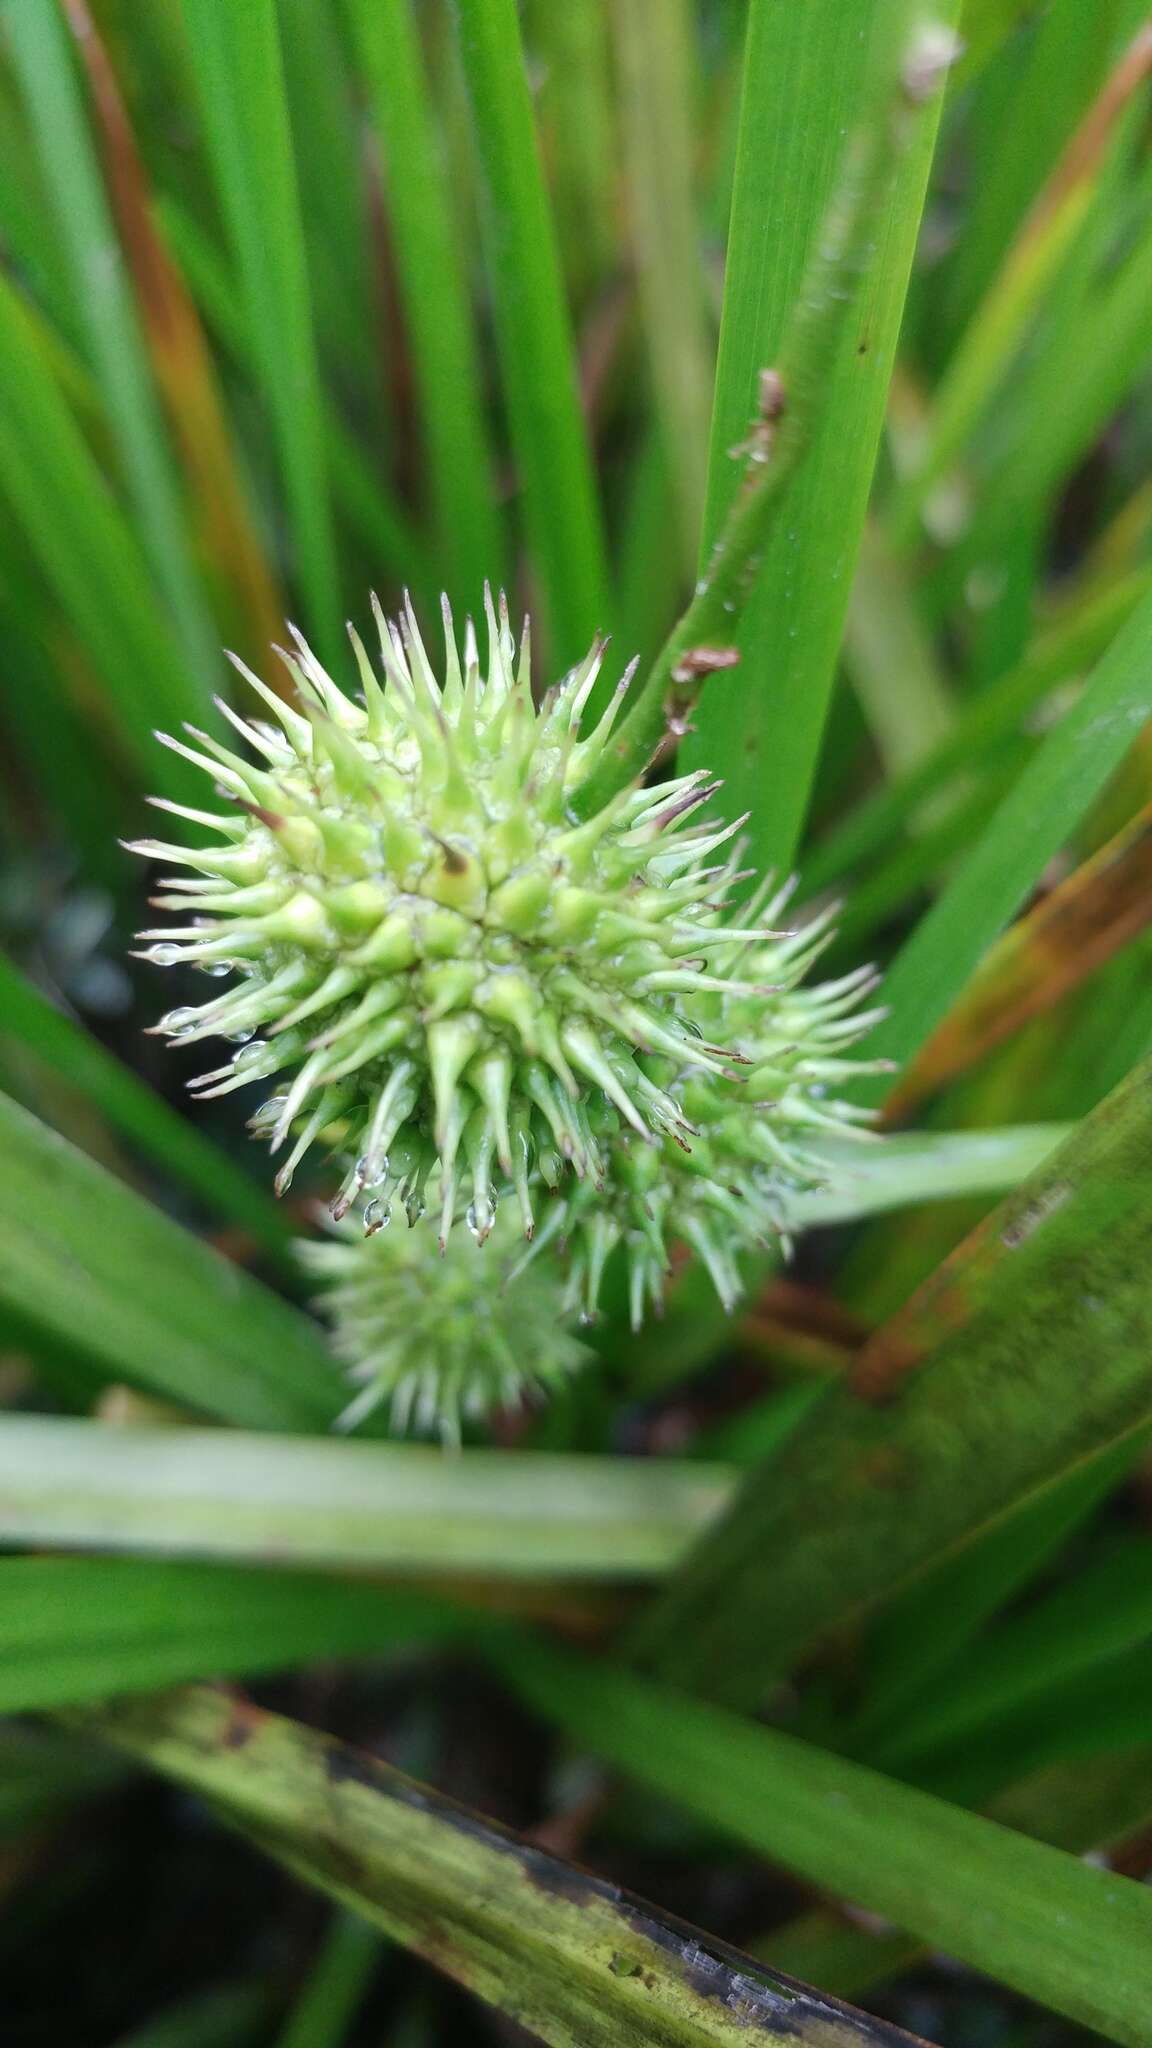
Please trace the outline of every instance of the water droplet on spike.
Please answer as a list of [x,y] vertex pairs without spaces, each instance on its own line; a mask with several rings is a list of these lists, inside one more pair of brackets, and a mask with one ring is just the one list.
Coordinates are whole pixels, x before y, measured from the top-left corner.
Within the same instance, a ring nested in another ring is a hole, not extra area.
[[388,1155],[377,1156],[374,1171],[372,1161],[366,1153],[356,1161],[356,1173],[359,1184],[364,1188],[372,1188],[380,1186],[388,1177],[389,1165]]
[[233,1061],[233,1071],[241,1071],[261,1061],[268,1049],[266,1040],[250,1039],[236,1055]]
[[199,1020],[197,1011],[189,1006],[172,1010],[161,1020],[160,1029],[169,1036],[176,1038],[185,1036],[194,1030]]
[[249,1121],[250,1128],[258,1130],[273,1126],[278,1122],[287,1097],[284,1092],[270,1097],[256,1109]]
[[389,1205],[373,1199],[366,1206],[363,1213],[365,1235],[372,1235],[387,1227],[391,1220],[391,1210]]
[[168,943],[154,945],[148,948],[143,955],[144,959],[153,964],[164,966],[176,965],[181,956],[180,949],[177,945]]
[[472,1236],[478,1243],[482,1243],[491,1232],[495,1219],[495,1204],[490,1201],[478,1204],[474,1202],[469,1205],[466,1212],[466,1224]]
[[254,1028],[249,1028],[237,1031],[221,1033],[221,1037],[227,1042],[242,1045],[247,1045],[254,1039]]

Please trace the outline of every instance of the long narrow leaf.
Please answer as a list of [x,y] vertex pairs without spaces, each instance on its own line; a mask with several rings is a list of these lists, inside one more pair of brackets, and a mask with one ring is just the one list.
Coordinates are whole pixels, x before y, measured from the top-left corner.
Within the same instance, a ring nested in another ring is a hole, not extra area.
[[920,760],[932,757],[949,737],[957,709],[930,637],[920,617],[910,579],[875,524],[864,527],[846,624],[844,652],[848,673],[884,767],[893,780],[911,771]]
[[121,821],[121,791],[109,748],[93,728],[90,706],[85,706],[76,685],[79,664],[38,591],[22,578],[0,571],[0,630],[12,675],[19,678],[19,686],[6,694],[3,709],[4,727],[12,742],[12,772],[17,784],[37,790],[37,804],[57,819],[68,841],[76,848],[87,876],[100,883],[115,885],[124,872],[125,858],[116,838]]
[[506,576],[504,538],[495,496],[492,451],[483,409],[482,373],[445,164],[436,131],[417,25],[408,0],[348,0],[349,17],[372,100],[384,164],[397,271],[413,352],[430,499],[450,597],[463,609],[477,609],[485,580],[497,587]]
[[22,1712],[102,1700],[114,1694],[145,1691],[204,1675],[257,1675],[321,1659],[381,1655],[397,1644],[438,1640],[477,1624],[428,1596],[294,1572],[275,1575],[228,1566],[116,1559],[11,1558],[0,1561],[0,1628],[5,1650],[0,1676],[0,1713]]
[[867,1655],[869,1679],[863,1710],[853,1729],[853,1747],[868,1756],[876,1733],[914,1708],[921,1693],[954,1669],[975,1633],[1024,1589],[1089,1517],[1139,1457],[1144,1446],[1138,1435],[1078,1468],[1002,1519],[981,1537],[920,1575],[880,1616]]
[[154,764],[149,735],[158,721],[176,727],[183,718],[200,715],[201,700],[153,590],[136,539],[75,422],[53,374],[36,349],[33,330],[14,285],[0,273],[0,488],[15,510],[27,540],[63,612],[80,633],[86,651],[106,687],[106,709],[129,758],[142,777],[146,770],[169,796],[189,798],[197,786],[191,771],[175,758]]
[[525,9],[526,33],[536,65],[535,95],[561,256],[578,313],[591,295],[613,276],[618,258],[618,177],[615,97],[611,72],[611,17],[601,0],[575,0],[561,8],[541,0]]
[[501,1668],[515,1688],[582,1743],[757,1853],[857,1902],[1042,2003],[1130,2048],[1144,2048],[1152,1991],[1152,1894],[1146,1888],[785,1735],[637,1680],[624,1672],[533,1642],[501,1656]]
[[216,637],[196,576],[156,397],[140,336],[123,257],[114,230],[82,104],[71,50],[58,0],[29,0],[5,16],[10,46],[29,104],[71,267],[75,292],[133,499],[139,531],[204,698],[209,693],[214,672]]
[[[158,226],[147,174],[110,57],[85,0],[66,0],[78,53],[87,71],[107,167],[109,191],[158,388],[168,410],[196,520],[196,528],[214,583],[234,620],[244,651],[259,657],[283,630],[284,610],[254,525],[217,379],[194,302]],[[212,674],[217,668],[214,632]]]
[[1118,834],[1049,893],[990,949],[966,990],[900,1078],[885,1106],[888,1119],[897,1121],[975,1063],[1034,1016],[1049,1010],[1143,931],[1152,917],[1152,806],[1147,806]]
[[1044,1703],[1050,1691],[1085,1672],[1152,1640],[1152,1548],[1145,1537],[1133,1537],[1031,1608],[968,1649],[963,1670],[949,1675],[945,1684],[903,1714],[877,1749],[878,1761],[901,1770],[938,1750],[965,1743],[1004,1713]]
[[0,1543],[37,1544],[228,1559],[278,1567],[292,1565],[551,1578],[641,1579],[666,1570],[727,1500],[732,1485],[728,1468],[718,1465],[469,1450],[447,1459],[438,1448],[186,1429],[119,1428],[81,1420],[9,1415],[0,1420]]
[[327,381],[356,396],[358,413],[375,424],[382,440],[389,445],[396,419],[385,389],[395,362],[381,315],[376,184],[367,170],[355,54],[349,46],[340,0],[319,8],[310,0],[276,0],[287,100],[319,358]]
[[[956,244],[947,267],[947,313],[952,331],[966,323],[989,286],[1017,226],[1031,206],[1106,67],[1125,13],[1135,13],[1126,0],[1103,0],[1089,17],[1075,0],[1057,0],[1036,18],[1029,0],[966,0],[962,18],[965,47],[957,66],[957,84],[996,53],[998,61],[978,83],[973,139],[980,152],[979,174],[957,229]],[[1027,119],[1005,118],[1017,107],[1027,109]]]
[[[1152,596],[1145,597],[1096,669],[1076,706],[1047,738],[986,829],[975,848],[898,957],[885,985],[889,1016],[868,1041],[871,1051],[901,1061],[917,1050],[967,982],[979,960],[1072,832],[1152,715]],[[885,1086],[867,1082],[860,1092],[875,1099]]]
[[842,877],[858,863],[879,854],[917,810],[963,774],[992,758],[1001,758],[1014,739],[1023,734],[1044,698],[1102,656],[1150,587],[1149,572],[1140,570],[1117,577],[1102,589],[1079,593],[1040,631],[1020,662],[996,684],[958,705],[950,735],[904,775],[891,780],[865,800],[803,859],[805,887],[816,893]]
[[[1049,1767],[1011,1785],[988,1803],[989,1818],[1077,1855],[1101,1855],[1139,1833],[1152,1817],[1152,1751],[1146,1745],[1122,1750],[1118,1755]],[[857,1997],[919,1959],[926,1946],[915,1938],[873,1923],[863,1925],[830,1908],[816,1909],[776,1929],[754,1944],[754,1951],[776,1966],[812,1979],[840,1996]]]
[[626,2040],[682,2048],[779,2040],[822,2048],[897,2048],[913,2038],[764,1970],[738,1953],[547,1853],[520,1843],[502,1829],[365,1754],[295,1724],[201,1689],[82,1716],[84,1726],[178,1781],[202,1793],[290,1868],[358,1911],[554,2048],[618,2048]]
[[[343,516],[381,570],[386,570],[399,586],[408,586],[429,605],[435,595],[436,580],[425,542],[388,483],[373,468],[369,458],[325,393],[321,397],[333,496]],[[189,213],[168,197],[158,205],[159,219],[205,317],[221,344],[245,370],[252,371],[255,350],[228,269],[210,240]]]
[[828,1139],[812,1149],[827,1173],[829,1186],[794,1197],[788,1211],[789,1221],[796,1230],[858,1220],[866,1216],[922,1203],[1004,1191],[1040,1167],[1068,1135],[1070,1127],[1056,1124],[1013,1127],[989,1131],[912,1133],[889,1136],[874,1144]]
[[[892,168],[880,215],[870,217],[868,258],[862,278],[840,283],[854,294],[839,326],[834,356],[805,394],[814,419],[802,466],[788,487],[736,639],[742,657],[736,685],[705,691],[684,763],[723,774],[734,813],[753,804],[753,848],[758,865],[788,868],[794,856],[814,774],[882,423],[889,378],[935,136],[939,94],[928,94],[908,145]],[[777,364],[806,263],[820,233],[844,136],[857,122],[889,119],[888,109],[869,100],[877,85],[872,55],[892,37],[909,67],[931,25],[938,56],[958,10],[950,4],[925,6],[910,0],[820,0],[801,9],[755,0],[751,7],[712,441],[709,504],[701,573],[708,577],[711,549],[738,478],[729,451],[747,435],[761,371]]]
[[619,0],[612,10],[616,32],[622,100],[620,123],[627,163],[632,235],[646,344],[664,458],[673,485],[683,573],[690,580],[697,556],[706,489],[712,384],[711,346],[693,190],[694,74],[695,52],[693,11],[685,0]]
[[690,1681],[729,1701],[756,1703],[768,1682],[825,1632],[858,1617],[905,1582],[1078,1464],[1106,1451],[1152,1419],[1152,1316],[1145,1279],[1152,1232],[1146,1165],[1152,1118],[1146,1065],[1088,1118],[1062,1147],[982,1224],[857,1356],[849,1385],[836,1391],[792,1437],[771,1467],[751,1473],[731,1509],[645,1614],[634,1647],[670,1678]]
[[1083,222],[1103,170],[1116,123],[1152,67],[1152,33],[1146,28],[1137,36],[1086,113],[1025,220],[1001,270],[968,327],[934,399],[925,444],[915,470],[900,488],[892,515],[893,533],[906,541],[928,493],[970,435],[997,382],[1011,364],[1070,243]]
[[1146,1641],[1124,1653],[1105,1658],[1049,1686],[1041,1699],[1022,1700],[1015,1710],[1004,1710],[990,1725],[974,1729],[953,1748],[936,1751],[915,1766],[917,1781],[940,1796],[970,1805],[986,1798],[989,1789],[1028,1772],[1105,1760],[1146,1741],[1148,1729],[1146,1704],[1152,1679],[1152,1645]]
[[283,1254],[289,1236],[288,1226],[271,1199],[217,1147],[199,1133],[78,1024],[73,1022],[0,955],[0,1035],[11,1035],[27,1045],[95,1104],[118,1130],[137,1144],[157,1165],[192,1189],[211,1211],[230,1216],[273,1251]]
[[223,1420],[254,1428],[325,1429],[341,1407],[343,1390],[332,1361],[307,1321],[5,1097],[0,1097],[0,1308],[84,1361],[95,1386],[120,1379]]
[[490,276],[506,403],[525,500],[525,522],[532,555],[542,586],[557,672],[585,652],[595,632],[608,628],[606,563],[599,509],[584,425],[580,416],[571,341],[552,222],[540,164],[514,0],[455,0],[460,44],[485,188]]
[[200,104],[245,303],[246,323],[276,441],[280,470],[299,555],[298,570],[309,608],[308,629],[332,661],[341,644],[339,575],[330,515],[319,382],[307,270],[274,0],[245,0],[245,5],[220,7],[215,0],[184,0],[184,13],[198,81]]
[[343,1910],[334,1911],[322,1944],[284,2029],[277,2035],[275,2048],[342,2048],[387,1945],[370,1925]]

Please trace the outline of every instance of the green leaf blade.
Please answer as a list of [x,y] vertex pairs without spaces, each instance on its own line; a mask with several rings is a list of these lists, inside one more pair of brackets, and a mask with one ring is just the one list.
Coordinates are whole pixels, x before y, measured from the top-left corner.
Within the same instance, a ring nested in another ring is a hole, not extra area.
[[340,581],[330,511],[321,396],[307,264],[274,0],[246,0],[242,6],[220,8],[213,0],[184,0],[184,14],[207,137],[245,302],[247,328],[275,441],[298,557],[298,568],[310,615],[308,625],[328,661],[334,662],[342,645]]
[[158,1165],[186,1184],[214,1212],[229,1215],[275,1255],[285,1256],[290,1229],[270,1198],[218,1148],[186,1122],[132,1072],[61,1011],[0,954],[0,1033],[17,1037],[79,1090]]
[[207,1673],[253,1676],[330,1658],[378,1656],[397,1644],[442,1640],[460,1627],[454,1610],[421,1594],[337,1582],[320,1575],[289,1573],[277,1576],[232,1566],[115,1559],[34,1558],[0,1561],[0,1625],[6,1650],[0,1677],[0,1713],[41,1711],[155,1689]]
[[650,1685],[614,1669],[535,1642],[500,1655],[500,1666],[516,1689],[541,1711],[605,1758],[758,1853],[843,1897],[848,1897],[1007,1984],[1129,2048],[1143,2048],[1152,1992],[1152,1894],[1144,1887],[788,1736]]
[[791,1437],[778,1459],[750,1474],[732,1507],[647,1610],[633,1632],[632,1651],[674,1682],[692,1684],[734,1703],[756,1705],[769,1684],[827,1633],[854,1623],[905,1583],[1072,1469],[1108,1452],[1152,1421],[1152,1334],[1145,1278],[1152,1232],[1146,1165],[1152,1120],[1145,1063],[994,1211],[857,1356],[852,1373]]
[[[757,866],[787,871],[795,857],[817,761],[879,440],[903,304],[935,137],[936,112],[927,109],[896,171],[865,272],[839,330],[833,364],[822,369],[813,430],[796,475],[786,486],[767,548],[734,638],[742,660],[734,676],[708,684],[697,709],[697,731],[683,749],[684,765],[723,775],[732,812],[752,808],[751,845]],[[845,134],[858,121],[885,118],[864,96],[874,83],[875,52],[897,37],[910,49],[930,10],[898,0],[876,7],[868,0],[829,0],[791,11],[757,0],[749,12],[744,91],[715,403],[702,575],[739,474],[729,452],[747,438],[761,371],[776,365],[810,252],[821,229]],[[957,9],[936,5],[930,18],[945,33]]]
[[[884,986],[890,1014],[868,1040],[869,1053],[902,1061],[919,1048],[964,985],[987,947],[1005,926],[1152,717],[1152,596],[1145,596],[1101,660],[1075,706],[1046,739],[1000,807],[970,855],[897,958]],[[863,1084],[862,1097],[875,1099],[885,1091],[883,1080]]]
[[343,1388],[331,1357],[307,1320],[4,1097],[0,1096],[0,1136],[6,1167],[0,1179],[0,1306],[31,1330],[77,1354],[96,1387],[118,1379],[221,1420],[253,1428],[326,1429],[343,1406]]
[[525,501],[524,519],[553,645],[553,665],[557,673],[585,653],[595,633],[609,626],[606,553],[587,437],[579,406],[571,337],[549,204],[540,164],[514,0],[454,0],[460,46],[486,194],[489,262],[505,398]]
[[31,0],[8,16],[9,45],[26,93],[71,270],[73,288],[133,500],[138,529],[166,602],[171,606],[182,647],[187,650],[195,695],[206,701],[215,667],[216,633],[196,574],[156,395],[82,103],[63,15],[55,0]]
[[732,1477],[726,1466],[652,1459],[630,1460],[475,1449],[447,1457],[437,1447],[188,1428],[123,1429],[85,1420],[11,1415],[0,1420],[0,1542],[240,1561],[279,1570],[293,1565],[413,1574],[435,1572],[515,1579],[640,1581],[668,1569],[728,1498]]
[[362,1753],[249,1706],[198,1690],[83,1716],[84,1727],[210,1799],[273,1855],[556,2048],[614,2048],[640,2041],[664,2048],[746,2048],[750,2041],[783,2041],[809,2048],[909,2048],[913,2037],[762,1969],[740,1953],[547,1853]]

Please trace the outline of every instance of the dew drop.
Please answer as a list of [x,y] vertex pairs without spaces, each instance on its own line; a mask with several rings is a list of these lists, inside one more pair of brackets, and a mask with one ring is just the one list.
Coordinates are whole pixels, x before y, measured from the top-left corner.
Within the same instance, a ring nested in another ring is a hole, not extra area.
[[538,1164],[541,1176],[547,1185],[553,1189],[559,1185],[564,1169],[563,1162],[557,1152],[550,1147],[541,1147],[538,1158]]
[[418,1191],[413,1191],[404,1198],[404,1206],[410,1228],[415,1226],[425,1213],[426,1205],[423,1197]]
[[163,966],[169,966],[177,964],[181,956],[181,950],[177,945],[168,943],[154,945],[147,949],[143,957],[151,963]]
[[268,1050],[267,1041],[251,1038],[236,1055],[233,1061],[233,1071],[242,1071],[261,1061]]
[[220,1033],[221,1037],[227,1042],[242,1045],[247,1045],[254,1039],[254,1028],[250,1027],[242,1030]]
[[478,1204],[474,1202],[467,1207],[465,1220],[470,1233],[478,1243],[482,1243],[491,1232],[495,1219],[495,1204],[489,1201]]
[[379,1155],[375,1162],[375,1170],[373,1170],[373,1162],[368,1154],[360,1156],[356,1163],[356,1175],[359,1185],[363,1188],[374,1188],[379,1186],[387,1179],[389,1170],[388,1155]]
[[217,979],[225,978],[234,971],[234,963],[228,962],[206,964],[202,970],[208,978]]
[[389,1205],[373,1199],[366,1206],[363,1213],[365,1235],[372,1235],[387,1227],[391,1220],[391,1210]]
[[160,1028],[168,1035],[177,1038],[188,1035],[196,1026],[199,1021],[198,1013],[191,1007],[173,1009],[162,1019]]
[[268,1098],[256,1109],[249,1121],[250,1128],[259,1129],[274,1125],[278,1122],[284,1105],[287,1100],[287,1095],[283,1093]]

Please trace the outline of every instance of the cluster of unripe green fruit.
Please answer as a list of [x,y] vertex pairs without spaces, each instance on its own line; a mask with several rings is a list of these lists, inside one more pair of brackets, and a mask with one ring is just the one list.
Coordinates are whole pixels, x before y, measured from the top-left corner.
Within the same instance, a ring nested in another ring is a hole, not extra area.
[[[862,1114],[836,1095],[868,1024],[869,970],[813,987],[802,981],[827,936],[827,918],[779,932],[787,894],[762,885],[739,907],[738,829],[701,816],[717,788],[700,772],[648,787],[632,782],[587,816],[579,799],[609,745],[629,677],[585,731],[604,644],[535,704],[527,632],[515,644],[504,605],[487,599],[484,664],[470,622],[460,650],[446,605],[444,675],[434,673],[410,606],[395,625],[377,611],[382,679],[353,634],[363,701],[341,692],[298,636],[284,658],[296,689],[291,705],[244,669],[268,716],[242,719],[222,706],[246,744],[242,755],[203,734],[166,742],[200,765],[230,804],[223,813],[184,813],[216,835],[206,848],[139,841],[138,851],[193,871],[168,878],[158,904],[186,921],[142,936],[155,960],[193,965],[230,983],[199,1006],[172,1010],[156,1028],[184,1044],[221,1036],[239,1049],[193,1084],[202,1097],[281,1077],[252,1122],[278,1154],[278,1192],[314,1145],[340,1161],[332,1213],[343,1234],[320,1257],[344,1307],[338,1342],[377,1397],[399,1393],[424,1424],[505,1403],[516,1390],[508,1359],[527,1359],[522,1377],[553,1381],[548,1360],[525,1349],[525,1316],[567,1370],[575,1355],[562,1319],[594,1315],[610,1255],[624,1253],[634,1323],[661,1300],[673,1244],[686,1243],[704,1260],[727,1307],[739,1297],[739,1253],[786,1232],[790,1197],[821,1176],[808,1145],[819,1131],[859,1128]],[[478,1310],[474,1370],[461,1368],[461,1274]],[[399,1206],[413,1229],[412,1245],[388,1255],[376,1240]],[[427,1309],[417,1330],[403,1303],[418,1259]],[[433,1398],[437,1289],[443,1294],[442,1403]],[[513,1243],[528,1272],[508,1287]],[[525,1308],[529,1283],[546,1313]]]

